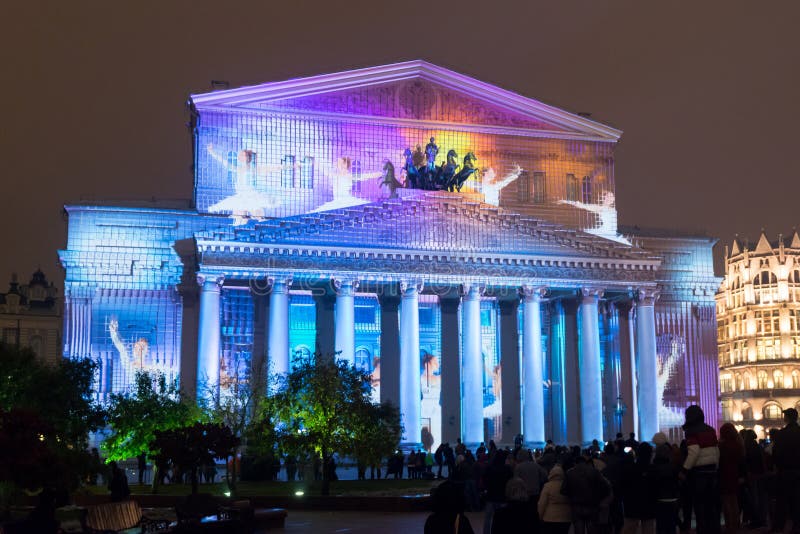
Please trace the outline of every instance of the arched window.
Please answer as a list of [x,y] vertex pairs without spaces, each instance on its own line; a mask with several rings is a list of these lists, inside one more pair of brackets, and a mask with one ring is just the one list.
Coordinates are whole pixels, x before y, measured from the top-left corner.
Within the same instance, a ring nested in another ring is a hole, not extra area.
[[773,284],[777,284],[777,278],[775,274],[769,271],[764,270],[757,274],[753,281],[754,286],[763,285]]
[[745,390],[745,386],[743,378],[741,374],[742,373],[736,373],[735,377],[736,385],[736,390],[741,391]]
[[365,372],[369,373],[373,371],[372,364],[372,356],[370,351],[365,347],[361,346],[356,349],[355,354],[355,367]]
[[791,374],[792,382],[792,388],[796,389],[800,389],[800,370],[794,369]]
[[757,389],[767,389],[769,380],[767,372],[763,370],[759,370],[757,373]]
[[784,388],[784,374],[781,369],[777,369],[773,371],[773,382],[775,388]]
[[591,176],[584,176],[582,180],[582,202],[586,204],[593,202],[593,185]]
[[752,379],[752,377],[749,371],[744,373],[744,387],[743,389],[749,390],[753,388]]
[[772,402],[765,405],[763,409],[763,415],[764,419],[771,420],[782,420],[782,409],[780,405],[776,403]]
[[747,402],[743,402],[741,406],[741,411],[742,419],[747,421],[753,419],[753,413],[751,405]]
[[800,284],[800,271],[796,270],[794,270],[789,274],[788,281],[791,283]]
[[733,290],[739,289],[741,286],[741,280],[740,276],[736,275],[733,279],[730,286],[730,289]]

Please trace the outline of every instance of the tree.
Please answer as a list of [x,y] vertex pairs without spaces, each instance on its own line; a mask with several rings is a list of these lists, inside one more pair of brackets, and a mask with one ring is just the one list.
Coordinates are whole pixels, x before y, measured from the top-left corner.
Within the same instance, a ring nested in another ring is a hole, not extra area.
[[[293,452],[320,454],[323,461],[323,495],[329,492],[330,477],[329,462],[334,453],[353,455],[356,451],[356,443],[369,441],[358,434],[375,422],[377,411],[372,411],[370,376],[347,362],[337,361],[331,356],[322,358],[313,356],[300,359],[287,374],[280,378],[277,390],[268,400],[274,412],[279,441],[282,447]],[[393,432],[399,428],[399,417],[392,425],[388,416],[380,424],[393,427]]]
[[[230,373],[226,373],[227,378],[219,383],[207,388],[203,395],[202,408],[210,421],[224,425],[229,428],[236,437],[243,439],[249,434],[248,430],[254,420],[254,416],[259,413],[259,402],[263,396],[263,389],[266,382],[263,368],[248,369],[241,373],[238,364]],[[237,467],[236,456],[235,452],[229,467],[226,461],[226,480],[231,491],[235,492],[236,487]]]
[[353,453],[357,460],[364,466],[379,465],[382,459],[389,457],[396,451],[402,435],[402,427],[399,409],[390,402],[384,402],[379,404],[363,403],[359,407],[362,412],[356,419],[357,425],[354,429],[354,448]]
[[[103,410],[92,400],[92,387],[95,369],[94,363],[87,359],[72,360],[62,359],[53,364],[42,362],[30,349],[21,349],[0,343],[0,431],[3,436],[2,449],[0,453],[0,469],[4,480],[12,480],[17,487],[32,489],[47,485],[63,491],[77,488],[91,461],[87,450],[89,433],[101,427],[104,420]],[[41,458],[43,454],[48,454],[48,460],[40,464],[46,468],[43,473],[40,469],[19,470],[31,458]]]
[[[122,460],[149,453],[156,431],[163,431],[181,427],[200,419],[202,415],[195,403],[182,397],[175,382],[168,383],[164,374],[152,374],[145,372],[137,372],[133,392],[111,395],[108,411],[108,425],[111,432],[102,445],[110,460]],[[153,476],[153,490],[157,489],[158,476]]]
[[166,465],[170,463],[177,465],[180,469],[189,471],[191,479],[192,495],[198,495],[198,469],[202,466],[214,463],[215,459],[227,460],[235,451],[240,444],[240,439],[234,435],[230,428],[222,424],[206,423],[199,422],[192,425],[166,430],[155,430],[154,438],[149,444],[150,450],[154,451],[153,457],[158,465]]

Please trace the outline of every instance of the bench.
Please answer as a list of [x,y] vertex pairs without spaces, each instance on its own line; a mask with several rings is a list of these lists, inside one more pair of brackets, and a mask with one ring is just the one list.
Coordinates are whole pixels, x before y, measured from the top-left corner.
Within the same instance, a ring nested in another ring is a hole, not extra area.
[[141,508],[137,502],[133,500],[126,501],[108,503],[92,506],[87,509],[85,520],[86,530],[91,533],[122,532],[128,531],[133,532],[157,532],[168,528],[168,522],[150,520],[144,517]]

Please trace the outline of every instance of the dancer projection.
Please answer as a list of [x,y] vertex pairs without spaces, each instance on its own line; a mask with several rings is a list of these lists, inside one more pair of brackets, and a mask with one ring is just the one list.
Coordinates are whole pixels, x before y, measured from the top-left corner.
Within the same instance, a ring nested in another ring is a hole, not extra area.
[[612,192],[606,191],[603,196],[602,201],[598,204],[590,204],[577,201],[563,200],[559,200],[558,203],[563,204],[567,204],[596,214],[598,222],[596,226],[592,228],[584,228],[583,231],[601,237],[619,242],[627,245],[631,244],[629,240],[617,233],[617,212],[615,206],[615,198]]
[[165,362],[151,361],[149,350],[149,343],[145,338],[141,337],[134,342],[127,342],[120,336],[118,319],[115,317],[111,317],[108,324],[108,329],[111,340],[118,352],[121,365],[124,373],[127,378],[129,384],[137,371],[143,371],[164,373],[169,376],[176,371],[173,366]]
[[[213,213],[231,213],[235,225],[245,224],[250,217],[266,217],[266,211],[273,209],[280,205],[282,201],[280,177],[275,174],[282,169],[283,165],[269,166],[257,166],[256,161],[256,153],[250,150],[240,150],[237,154],[236,164],[232,165],[213,149],[213,144],[208,144],[207,149],[210,156],[227,170],[234,174],[234,195],[225,198],[209,207],[209,211]],[[265,181],[264,191],[259,191],[255,186],[256,182]]]
[[501,178],[497,178],[496,172],[493,168],[489,168],[483,171],[483,176],[482,189],[486,203],[499,206],[500,202],[500,192],[508,185],[518,179],[523,169],[518,165],[514,164],[511,172]]

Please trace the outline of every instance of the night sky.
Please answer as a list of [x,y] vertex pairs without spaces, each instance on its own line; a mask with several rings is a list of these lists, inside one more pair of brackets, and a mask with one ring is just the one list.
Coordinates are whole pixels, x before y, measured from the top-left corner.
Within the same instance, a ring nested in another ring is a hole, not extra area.
[[13,270],[26,279],[38,265],[62,288],[63,282],[55,250],[65,247],[66,225],[62,205],[92,199],[191,198],[190,143],[185,102],[189,93],[210,91],[210,80],[227,80],[232,87],[420,58],[573,112],[592,112],[592,118],[625,131],[616,153],[617,202],[621,224],[705,232],[728,243],[736,233],[753,240],[764,226],[771,237],[800,223],[800,90],[800,2],[589,2],[491,2],[337,1],[236,2],[184,1],[46,2],[14,0],[4,5],[0,21],[0,56],[2,107],[0,153],[3,201],[0,213],[0,292]]

